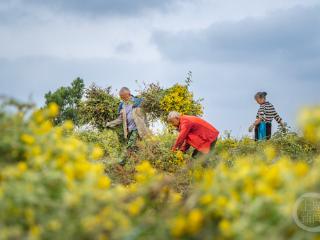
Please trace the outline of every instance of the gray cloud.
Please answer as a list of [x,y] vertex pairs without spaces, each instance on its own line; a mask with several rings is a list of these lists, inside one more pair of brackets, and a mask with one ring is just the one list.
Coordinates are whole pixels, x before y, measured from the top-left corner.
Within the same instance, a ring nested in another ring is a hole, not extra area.
[[265,62],[299,62],[302,60],[310,60],[319,61],[320,57],[320,29],[316,26],[320,26],[320,6],[315,7],[305,8],[298,7],[273,13],[264,18],[255,19],[251,18],[236,22],[215,23],[205,30],[181,32],[173,34],[162,32],[155,33],[153,39],[157,46],[164,56],[173,60],[182,61],[188,60],[193,61],[226,62],[254,62],[258,61]]
[[[207,29],[200,29],[200,22],[191,28],[199,30],[168,34],[194,22],[195,6],[191,5],[188,13],[182,17],[173,13],[165,14],[169,6],[180,1],[167,0],[163,2],[137,1],[128,1],[124,7],[124,1],[78,1],[85,4],[78,7],[75,0],[68,1],[12,0],[10,5],[0,0],[0,28],[1,32],[0,61],[0,95],[4,94],[24,100],[31,94],[39,106],[43,104],[45,92],[68,84],[78,76],[84,78],[86,85],[94,82],[101,86],[112,85],[116,90],[124,85],[134,89],[139,88],[134,81],[160,82],[165,86],[184,81],[187,70],[193,70],[193,82],[192,88],[197,97],[204,98],[205,118],[211,122],[220,130],[231,129],[235,135],[246,134],[248,125],[254,120],[257,107],[252,95],[257,91],[266,90],[270,101],[275,104],[281,115],[290,125],[294,126],[297,109],[302,106],[319,102],[320,51],[319,22],[319,7],[295,8],[280,11],[265,15],[270,10],[262,11],[261,17],[243,19],[243,16],[254,16],[246,12],[242,14],[240,9],[241,20],[230,17],[233,12],[226,12],[226,18],[229,22],[214,23]],[[159,26],[162,21],[168,22],[160,27],[168,32],[157,32],[149,42],[149,37]],[[159,10],[164,12],[156,22],[152,22],[158,14],[149,14]],[[212,19],[204,14],[203,19],[206,26],[212,23]],[[208,8],[208,14],[214,8],[199,4],[199,8]],[[170,24],[179,19],[179,23],[174,29]],[[101,21],[92,16],[102,17],[112,16]],[[244,0],[242,6],[249,6],[249,1]],[[17,20],[20,25],[7,25]],[[231,0],[221,3],[229,5]],[[177,18],[168,18],[171,14]],[[164,58],[159,57],[160,52]]]
[[10,25],[18,23],[27,24],[34,22],[45,21],[53,17],[59,18],[63,15],[71,16],[75,16],[83,18],[119,17],[134,17],[142,15],[151,11],[156,11],[165,12],[174,9],[175,4],[182,2],[187,2],[192,0],[129,0],[131,1],[125,0],[1,0],[0,5],[0,25]]
[[132,1],[122,0],[68,0],[30,0],[26,0],[23,2],[30,5],[39,6],[60,11],[65,11],[74,13],[78,14],[99,16],[104,15],[135,15],[140,13],[145,10],[155,9],[162,10],[166,9],[168,6],[178,0],[160,0],[162,1],[154,0],[136,0]]
[[117,45],[116,50],[117,52],[122,53],[126,53],[130,52],[128,53],[132,52],[133,48],[133,44],[130,42],[123,42],[125,43],[121,43]]

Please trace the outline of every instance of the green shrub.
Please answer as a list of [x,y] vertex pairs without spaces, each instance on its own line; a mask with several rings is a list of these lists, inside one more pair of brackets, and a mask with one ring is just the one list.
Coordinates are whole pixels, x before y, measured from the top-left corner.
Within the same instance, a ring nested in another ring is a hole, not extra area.
[[75,133],[75,135],[81,139],[83,141],[87,143],[96,145],[102,148],[103,149],[105,154],[104,159],[105,162],[108,163],[116,161],[122,153],[122,148],[123,148],[119,140],[118,134],[114,131],[110,130],[104,130],[100,132],[98,131],[92,131],[86,130],[88,131],[80,131]]
[[97,86],[93,84],[89,88],[85,89],[85,100],[81,101],[80,108],[81,124],[90,124],[100,130],[106,129],[105,128],[106,123],[115,119],[118,117],[118,107],[120,102],[119,98],[118,98],[111,93],[111,87],[104,89]]

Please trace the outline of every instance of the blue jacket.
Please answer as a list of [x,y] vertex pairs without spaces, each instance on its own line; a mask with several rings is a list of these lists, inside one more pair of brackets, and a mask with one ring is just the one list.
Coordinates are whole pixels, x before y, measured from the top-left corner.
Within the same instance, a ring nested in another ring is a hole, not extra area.
[[[132,102],[133,100],[133,108],[137,108],[142,106],[141,105],[143,101],[143,99],[141,98],[137,98],[139,97],[132,96],[131,99]],[[123,108],[124,101],[123,103],[122,101],[119,105],[118,110],[118,114],[120,114],[120,113]]]

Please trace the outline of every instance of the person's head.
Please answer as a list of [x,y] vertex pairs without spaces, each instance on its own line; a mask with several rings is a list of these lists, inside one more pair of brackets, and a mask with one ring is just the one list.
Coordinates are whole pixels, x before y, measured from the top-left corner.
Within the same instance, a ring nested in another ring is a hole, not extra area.
[[257,92],[254,97],[258,104],[260,104],[260,105],[266,102],[266,98],[267,94],[266,92]]
[[169,113],[168,116],[167,120],[168,122],[169,123],[174,126],[177,127],[179,126],[180,122],[180,115],[181,117],[180,113],[176,112],[177,111],[173,111]]
[[120,98],[124,101],[126,101],[130,100],[131,96],[131,92],[130,92],[129,88],[125,87],[122,87],[119,92],[119,94]]

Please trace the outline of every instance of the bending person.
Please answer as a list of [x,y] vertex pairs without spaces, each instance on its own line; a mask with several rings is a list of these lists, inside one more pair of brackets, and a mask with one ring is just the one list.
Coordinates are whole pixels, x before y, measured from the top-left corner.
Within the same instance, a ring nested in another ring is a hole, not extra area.
[[196,149],[193,152],[192,156],[195,157],[208,154],[213,151],[219,134],[218,130],[214,128],[211,124],[200,118],[195,116],[181,115],[177,112],[172,111],[174,112],[170,112],[167,119],[169,123],[178,128],[179,135],[172,149],[173,151],[180,150],[186,152],[191,146]]

